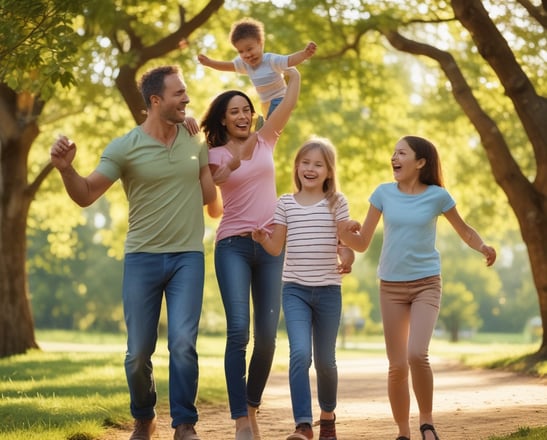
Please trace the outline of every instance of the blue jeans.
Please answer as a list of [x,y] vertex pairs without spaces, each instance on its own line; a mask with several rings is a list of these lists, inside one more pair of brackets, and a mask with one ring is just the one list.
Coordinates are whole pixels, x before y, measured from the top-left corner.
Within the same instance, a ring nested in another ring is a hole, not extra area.
[[182,423],[197,423],[198,415],[195,405],[198,381],[198,361],[196,346],[199,322],[202,307],[204,276],[204,255],[200,252],[183,252],[179,253],[130,253],[125,255],[123,285],[123,301],[125,320],[128,334],[125,367],[130,396],[130,407],[132,416],[136,419],[149,419],[155,416],[156,391],[151,358],[156,346],[162,299],[165,292],[168,323],[169,374],[169,392],[170,406],[173,428]]
[[290,350],[289,378],[292,406],[295,423],[313,423],[309,369],[311,365],[313,351],[313,359],[317,375],[318,400],[321,410],[328,412],[334,411],[337,403],[337,388],[338,380],[336,360],[336,342],[341,313],[341,287],[337,285],[321,286],[306,286],[291,282],[283,283],[283,308],[288,334]]
[[266,119],[270,117],[270,116],[273,112],[278,106],[281,102],[283,98],[281,97],[277,98],[275,98],[270,101],[270,103],[267,114]]
[[[275,350],[277,328],[279,320],[281,295],[281,277],[283,262],[283,255],[275,257],[269,254],[249,236],[232,236],[219,241],[215,248],[215,269],[227,320],[227,338],[225,352],[225,372],[231,415],[234,420],[247,414],[247,405],[257,407],[261,402],[263,392],[270,372]],[[254,323],[253,321],[254,339],[253,350],[249,365],[248,378],[246,372],[246,352],[250,336],[250,301],[252,297]]]

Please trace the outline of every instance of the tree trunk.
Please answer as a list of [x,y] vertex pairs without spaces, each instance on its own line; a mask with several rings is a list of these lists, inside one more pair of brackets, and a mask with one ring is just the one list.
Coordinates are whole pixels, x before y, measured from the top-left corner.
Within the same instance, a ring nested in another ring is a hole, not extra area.
[[27,289],[26,272],[26,223],[30,203],[34,196],[35,187],[27,183],[27,158],[30,147],[38,134],[37,117],[42,110],[43,103],[26,94],[18,95],[2,83],[0,85],[0,131],[1,161],[0,184],[0,357],[24,353],[31,348],[37,348],[34,332],[34,326]]
[[506,94],[512,101],[518,116],[528,136],[533,149],[537,166],[537,173],[534,181],[530,182],[520,169],[496,123],[484,112],[451,54],[428,45],[407,39],[394,30],[383,32],[393,48],[416,55],[424,55],[437,61],[451,83],[454,97],[479,134],[488,158],[494,178],[507,196],[510,205],[517,217],[523,239],[527,247],[532,273],[538,296],[543,329],[543,338],[538,353],[547,360],[547,269],[547,186],[547,100],[536,94],[533,86],[516,60],[507,43],[493,23],[479,0],[452,0],[452,6],[457,18],[469,31],[481,55],[492,68],[505,88]]

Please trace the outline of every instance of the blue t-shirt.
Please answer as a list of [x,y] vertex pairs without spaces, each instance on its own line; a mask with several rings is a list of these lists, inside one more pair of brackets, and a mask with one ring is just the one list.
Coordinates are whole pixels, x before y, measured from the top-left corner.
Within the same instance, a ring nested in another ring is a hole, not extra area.
[[444,188],[434,185],[428,186],[426,190],[419,194],[413,195],[402,193],[397,187],[397,182],[380,184],[369,198],[370,203],[383,213],[384,233],[382,248],[378,270],[378,277],[385,281],[410,281],[441,274],[440,255],[435,246],[436,238],[436,225],[438,217],[455,206],[455,201]]

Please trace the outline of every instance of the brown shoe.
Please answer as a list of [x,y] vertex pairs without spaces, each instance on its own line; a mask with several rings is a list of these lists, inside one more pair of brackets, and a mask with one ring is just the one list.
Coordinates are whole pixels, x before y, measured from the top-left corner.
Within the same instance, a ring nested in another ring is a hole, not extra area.
[[301,423],[296,426],[295,432],[287,437],[286,440],[308,440],[313,438],[313,431],[311,425],[308,423]]
[[175,432],[174,436],[174,440],[200,440],[196,432],[193,424],[188,424],[184,423],[177,426]]
[[330,420],[324,419],[320,419],[319,423],[320,425],[320,429],[319,440],[337,440],[336,435],[336,430],[335,425],[336,417]]
[[156,417],[150,419],[135,419],[134,429],[129,439],[130,440],[150,440],[152,435],[156,428]]

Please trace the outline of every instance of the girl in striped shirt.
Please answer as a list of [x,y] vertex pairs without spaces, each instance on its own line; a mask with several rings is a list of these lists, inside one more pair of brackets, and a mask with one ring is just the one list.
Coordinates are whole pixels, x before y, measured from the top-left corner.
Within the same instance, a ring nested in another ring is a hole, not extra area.
[[282,302],[290,346],[289,377],[293,414],[296,425],[295,432],[288,436],[286,440],[305,440],[313,438],[313,422],[309,371],[313,354],[317,377],[318,402],[321,409],[319,440],[336,440],[335,417],[338,378],[335,351],[341,312],[341,292],[342,274],[350,272],[354,257],[353,251],[338,242],[338,224],[349,219],[348,204],[343,194],[337,192],[335,165],[335,149],[328,139],[315,138],[306,142],[298,151],[295,159],[294,172],[295,194],[282,194],[277,203],[272,229],[258,228],[253,233],[253,239],[261,244],[267,252],[277,256],[285,249]]

